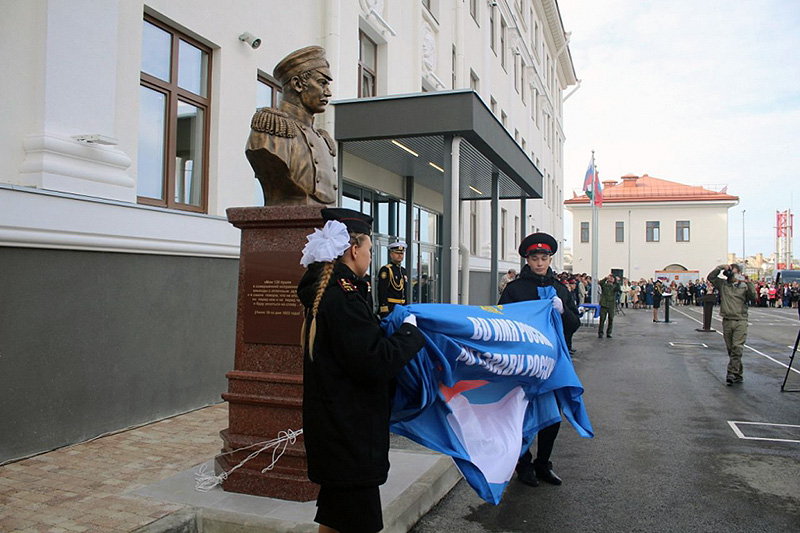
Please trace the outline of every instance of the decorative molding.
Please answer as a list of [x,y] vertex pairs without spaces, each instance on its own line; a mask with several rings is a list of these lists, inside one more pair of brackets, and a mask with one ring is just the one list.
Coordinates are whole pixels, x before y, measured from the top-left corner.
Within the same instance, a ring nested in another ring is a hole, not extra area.
[[224,218],[96,199],[2,185],[0,189],[0,204],[7,207],[0,211],[0,246],[164,255],[208,257],[238,259],[240,232]]
[[423,71],[431,73],[435,72],[437,64],[437,58],[436,39],[431,25],[427,21],[423,21],[421,29],[421,37],[422,49],[421,47]]
[[378,13],[382,14],[384,11],[384,0],[359,0],[360,7],[364,15],[368,16],[373,10]]
[[19,183],[26,186],[109,199],[134,202],[136,198],[135,180],[125,172],[131,165],[131,158],[120,150],[114,148],[79,142],[71,138],[49,133],[43,132],[26,136],[23,141],[25,159],[20,167]]

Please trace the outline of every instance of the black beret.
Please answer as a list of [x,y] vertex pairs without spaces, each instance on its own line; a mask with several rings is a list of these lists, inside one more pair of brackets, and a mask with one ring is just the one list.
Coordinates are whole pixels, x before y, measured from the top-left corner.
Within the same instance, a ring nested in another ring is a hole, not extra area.
[[354,233],[371,235],[373,218],[360,212],[346,208],[323,208],[321,211],[322,216],[325,221],[334,220],[341,222],[346,225],[349,232]]
[[541,232],[537,232],[529,235],[520,244],[518,252],[523,257],[527,257],[530,253],[543,252],[552,255],[556,253],[558,248],[557,241],[549,234]]

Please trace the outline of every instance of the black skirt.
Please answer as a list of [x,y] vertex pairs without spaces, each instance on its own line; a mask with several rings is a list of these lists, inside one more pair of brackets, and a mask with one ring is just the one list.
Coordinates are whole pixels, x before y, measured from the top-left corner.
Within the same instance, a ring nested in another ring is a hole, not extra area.
[[317,513],[314,521],[343,533],[375,533],[383,529],[382,510],[379,486],[347,488],[323,485],[320,490],[317,502]]

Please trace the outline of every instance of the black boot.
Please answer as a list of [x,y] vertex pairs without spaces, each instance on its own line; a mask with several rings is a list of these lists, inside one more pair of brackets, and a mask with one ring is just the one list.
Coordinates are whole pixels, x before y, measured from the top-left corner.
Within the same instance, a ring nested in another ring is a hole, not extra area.
[[562,481],[555,473],[552,469],[552,462],[548,461],[546,462],[542,462],[537,459],[532,464],[537,478],[548,483],[555,485],[561,485]]
[[530,461],[520,460],[515,467],[519,481],[529,486],[536,487],[539,485],[533,464]]

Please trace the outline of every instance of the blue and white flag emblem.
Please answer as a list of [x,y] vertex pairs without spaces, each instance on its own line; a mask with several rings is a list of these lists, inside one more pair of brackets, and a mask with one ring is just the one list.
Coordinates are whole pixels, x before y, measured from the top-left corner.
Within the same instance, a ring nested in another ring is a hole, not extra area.
[[576,374],[563,337],[561,318],[552,306],[553,288],[540,288],[540,300],[485,307],[444,304],[413,304],[409,306],[397,306],[382,324],[390,335],[410,312],[416,316],[418,326],[426,338],[426,345],[401,372],[393,405],[391,430],[434,450],[451,456],[468,482],[485,501],[497,504],[514,471],[518,459],[529,447],[538,431],[561,420],[561,411],[582,437],[592,438],[593,430],[581,398],[583,388]]

